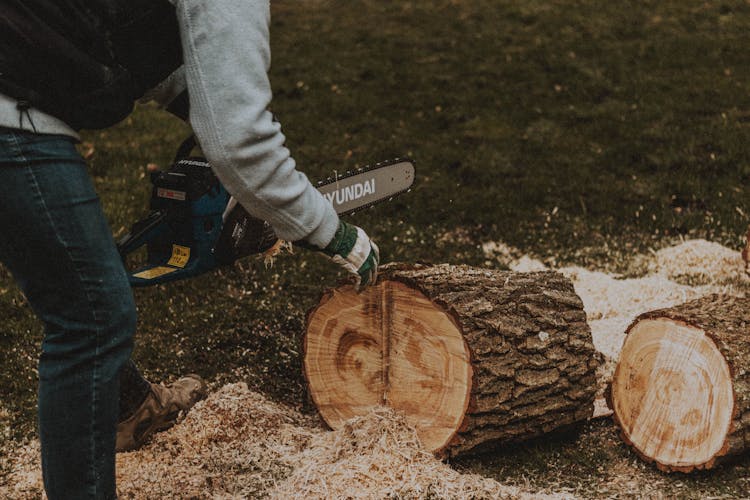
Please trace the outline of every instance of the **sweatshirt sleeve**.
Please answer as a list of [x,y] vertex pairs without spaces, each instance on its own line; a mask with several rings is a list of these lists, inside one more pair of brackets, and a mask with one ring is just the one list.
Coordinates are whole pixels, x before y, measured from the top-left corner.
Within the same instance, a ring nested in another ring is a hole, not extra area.
[[280,238],[290,241],[303,240],[322,248],[331,241],[338,225],[338,217],[333,208],[296,167],[288,149],[284,146],[285,138],[279,125],[268,110],[272,95],[268,74],[270,63],[270,44],[269,39],[270,5],[268,0],[174,0],[182,39],[185,73],[190,103],[190,122],[203,151],[221,182],[249,213],[270,223]]

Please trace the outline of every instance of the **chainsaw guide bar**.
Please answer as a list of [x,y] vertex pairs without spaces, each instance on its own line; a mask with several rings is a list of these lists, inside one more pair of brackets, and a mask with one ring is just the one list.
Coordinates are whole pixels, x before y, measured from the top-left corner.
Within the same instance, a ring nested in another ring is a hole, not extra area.
[[339,215],[348,215],[394,197],[410,189],[415,179],[415,168],[411,159],[397,158],[389,161],[382,162],[332,177],[318,183],[317,188],[332,205]]

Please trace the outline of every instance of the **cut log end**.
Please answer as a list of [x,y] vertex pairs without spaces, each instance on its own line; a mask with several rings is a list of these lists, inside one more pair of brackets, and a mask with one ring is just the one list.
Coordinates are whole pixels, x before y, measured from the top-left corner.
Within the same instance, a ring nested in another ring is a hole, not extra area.
[[750,320],[750,298],[713,294],[678,306],[645,313],[639,316],[629,328],[610,390],[610,404],[624,439],[646,460],[655,462],[661,470],[688,472],[698,469],[709,469],[729,457],[740,455],[750,449],[750,343],[748,335]]
[[611,390],[611,405],[625,441],[647,460],[654,461],[661,470],[689,472],[695,469],[711,468],[719,456],[725,454],[735,406],[732,375],[727,362],[715,343],[701,328],[673,318],[657,316],[636,321],[628,333],[613,380]]
[[334,429],[341,428],[348,419],[368,413],[374,406],[387,405],[401,412],[415,429],[424,447],[441,457],[476,452],[501,442],[529,439],[573,424],[592,416],[595,390],[595,372],[598,362],[581,302],[568,279],[557,273],[519,273],[446,265],[431,266],[392,266],[383,270],[382,281],[358,294],[349,286],[328,291],[308,316],[305,338],[304,368],[312,397],[324,420]]
[[305,371],[313,398],[324,420],[334,429],[353,417],[364,414],[375,405],[386,405],[403,412],[418,431],[420,439],[428,449],[438,451],[447,445],[458,429],[469,402],[472,372],[468,349],[457,326],[448,315],[417,290],[395,281],[384,281],[358,294],[348,287],[333,290],[308,317],[308,333],[305,343]]

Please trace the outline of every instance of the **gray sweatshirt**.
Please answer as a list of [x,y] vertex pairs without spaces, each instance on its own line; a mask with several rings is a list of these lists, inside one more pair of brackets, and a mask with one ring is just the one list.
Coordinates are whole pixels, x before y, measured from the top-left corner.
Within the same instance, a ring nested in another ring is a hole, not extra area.
[[[290,241],[305,240],[319,247],[325,247],[332,239],[338,225],[338,217],[333,208],[299,170],[284,143],[286,139],[268,109],[272,95],[268,75],[270,63],[270,45],[269,41],[270,5],[268,0],[170,0],[176,7],[183,49],[184,66],[158,87],[144,97],[165,105],[185,88],[189,89],[190,105],[190,122],[203,152],[226,189],[253,215],[269,222],[280,238]],[[30,115],[36,132],[63,134],[78,138],[76,132],[55,118],[32,108]],[[0,126],[32,130],[29,120],[19,120],[19,113],[13,100],[0,94]]]

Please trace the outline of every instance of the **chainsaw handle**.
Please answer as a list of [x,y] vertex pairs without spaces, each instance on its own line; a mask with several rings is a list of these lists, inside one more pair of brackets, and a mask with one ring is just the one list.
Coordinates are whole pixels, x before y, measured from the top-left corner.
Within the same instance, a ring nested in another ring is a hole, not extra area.
[[118,251],[123,259],[129,254],[139,248],[158,233],[163,230],[169,217],[168,211],[164,210],[160,210],[152,213],[145,219],[133,225],[130,232],[118,241],[117,245]]
[[190,156],[191,151],[197,146],[197,141],[195,135],[191,134],[181,143],[177,150],[174,158],[173,163],[176,163],[181,160],[186,159]]

